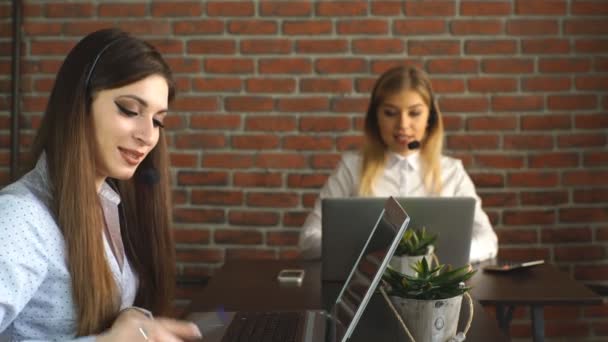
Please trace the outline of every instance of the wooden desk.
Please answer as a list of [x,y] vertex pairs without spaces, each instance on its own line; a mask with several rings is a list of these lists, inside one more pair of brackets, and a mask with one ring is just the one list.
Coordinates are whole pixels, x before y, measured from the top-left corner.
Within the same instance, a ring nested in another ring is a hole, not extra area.
[[471,296],[483,305],[496,305],[497,319],[502,330],[508,335],[513,309],[517,305],[529,305],[531,310],[533,341],[544,341],[544,305],[578,305],[582,304],[595,305],[603,303],[603,298],[552,265],[546,264],[504,273],[493,273],[485,272],[481,269],[483,263],[476,274],[469,280],[469,284],[473,286]]
[[[193,299],[185,314],[204,311],[214,311],[221,307],[226,311],[247,310],[286,310],[319,309],[323,308],[322,298],[326,289],[331,288],[335,289],[335,284],[320,283],[320,262],[311,263],[295,261],[267,260],[245,260],[241,261],[230,261],[212,277],[207,286],[200,294]],[[379,295],[373,298],[362,317],[351,340],[356,341],[369,341],[372,334],[379,341],[406,341],[397,321]],[[466,340],[467,342],[484,341],[498,342],[507,340],[498,328],[494,320],[487,317],[483,309],[478,303],[474,302],[474,318]],[[299,267],[306,269],[306,275],[302,286],[282,286],[275,280],[280,269]],[[464,325],[467,312],[463,308],[460,323]],[[388,338],[378,338],[377,333],[388,334]]]

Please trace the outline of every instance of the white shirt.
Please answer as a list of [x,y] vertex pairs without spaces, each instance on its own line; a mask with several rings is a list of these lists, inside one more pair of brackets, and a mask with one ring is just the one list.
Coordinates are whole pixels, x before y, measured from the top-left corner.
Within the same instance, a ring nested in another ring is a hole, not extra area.
[[[51,198],[46,167],[46,161],[43,155],[38,162],[35,168],[18,181],[8,186],[0,191],[0,341],[65,341],[74,339],[76,331],[76,315],[71,286],[71,277],[67,267],[67,253],[63,236],[49,208]],[[137,277],[126,259],[121,270],[104,235],[105,255],[121,295],[121,308],[131,306],[134,301],[138,285]],[[105,182],[99,194],[102,200],[118,205],[120,198]],[[94,341],[94,336],[79,338],[78,341]],[[119,210],[115,205],[111,210]]]
[[[476,199],[470,256],[470,262],[476,262],[495,257],[498,249],[498,239],[487,216],[481,207],[481,200],[477,194],[473,183],[464,168],[460,160],[448,157],[442,155],[441,162],[441,171],[442,189],[439,196],[446,197],[471,197]],[[301,230],[299,242],[299,247],[303,257],[308,258],[319,258],[321,254],[321,198],[357,197],[361,176],[362,157],[359,153],[350,152],[343,155],[342,160],[324,185],[316,202],[313,210],[308,216]],[[385,168],[376,180],[372,187],[374,196],[383,197],[412,197],[437,196],[428,192],[424,185],[421,169],[419,151],[404,157],[394,153],[390,154]]]

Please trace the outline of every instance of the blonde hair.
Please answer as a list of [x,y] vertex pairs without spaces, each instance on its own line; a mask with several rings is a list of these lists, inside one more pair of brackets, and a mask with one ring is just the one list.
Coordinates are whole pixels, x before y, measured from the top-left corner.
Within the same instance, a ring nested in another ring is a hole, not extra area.
[[374,86],[365,119],[364,134],[364,143],[362,149],[361,181],[359,187],[359,196],[373,196],[373,184],[384,168],[387,160],[387,144],[382,140],[378,123],[378,109],[383,103],[387,97],[403,91],[415,91],[422,97],[429,109],[429,118],[425,136],[421,143],[420,152],[424,184],[427,191],[433,194],[437,194],[441,191],[442,185],[440,164],[443,145],[443,127],[441,114],[435,101],[430,79],[426,73],[420,69],[412,66],[400,66],[388,70],[379,77]]

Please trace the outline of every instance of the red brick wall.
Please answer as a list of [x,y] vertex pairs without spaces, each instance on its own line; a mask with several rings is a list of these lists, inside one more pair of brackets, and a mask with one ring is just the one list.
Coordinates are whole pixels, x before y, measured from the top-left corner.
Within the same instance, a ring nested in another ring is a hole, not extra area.
[[[389,66],[409,62],[424,67],[432,76],[447,127],[446,153],[462,158],[480,193],[500,239],[500,256],[512,259],[545,258],[581,281],[608,284],[608,41],[608,2],[599,0],[503,1],[186,1],[109,3],[105,1],[48,1],[24,0],[21,150],[27,151],[61,60],[81,36],[101,27],[118,26],[150,41],[160,48],[176,72],[179,94],[168,123],[175,196],[174,216],[180,274],[207,275],[229,258],[286,258],[294,256],[298,231],[321,186],[343,151],[359,146],[363,114],[373,80]],[[0,2],[0,185],[9,183],[11,2]],[[557,308],[548,312],[547,334],[579,340],[585,336],[608,336],[608,307]],[[512,333],[517,337],[528,336],[528,321],[516,320]],[[516,312],[516,318],[526,318],[524,312]]]

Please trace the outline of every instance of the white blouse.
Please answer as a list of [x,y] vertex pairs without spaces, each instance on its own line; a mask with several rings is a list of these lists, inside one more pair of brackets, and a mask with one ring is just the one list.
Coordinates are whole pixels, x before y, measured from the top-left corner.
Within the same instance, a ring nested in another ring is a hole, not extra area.
[[[76,315],[71,286],[71,277],[67,267],[67,252],[62,234],[49,208],[50,194],[45,159],[43,155],[34,169],[18,181],[8,186],[0,191],[0,341],[65,341],[75,339],[76,327]],[[138,285],[137,276],[126,259],[121,270],[105,235],[104,242],[105,255],[121,295],[121,308],[133,305]],[[120,198],[105,182],[99,194],[101,200],[107,204],[104,208],[104,216],[108,217],[109,210],[117,211]],[[95,341],[94,335],[77,339],[81,341]]]
[[[361,176],[361,168],[362,158],[359,153],[349,152],[344,154],[341,161],[323,187],[312,211],[308,216],[300,232],[299,246],[302,256],[306,258],[319,258],[321,254],[321,198],[357,197]],[[498,240],[489,220],[481,206],[481,200],[475,190],[475,186],[465,170],[460,160],[443,156],[441,162],[442,189],[439,196],[448,197],[472,197],[476,199],[476,204],[473,227],[470,255],[470,262],[476,262],[495,257],[498,249]],[[436,196],[428,192],[424,185],[420,164],[419,151],[404,157],[392,152],[383,173],[377,178],[372,187],[374,195],[380,197],[411,197]]]

